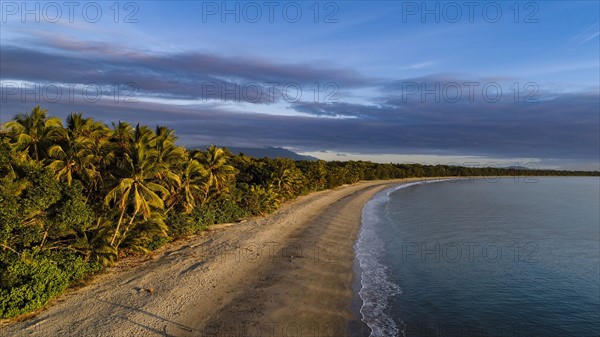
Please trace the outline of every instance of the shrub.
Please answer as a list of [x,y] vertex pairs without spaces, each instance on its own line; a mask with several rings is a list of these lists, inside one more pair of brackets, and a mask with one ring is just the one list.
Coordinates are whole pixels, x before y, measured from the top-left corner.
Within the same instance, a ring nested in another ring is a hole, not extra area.
[[0,318],[7,318],[33,311],[42,307],[55,297],[60,294],[73,282],[80,280],[87,275],[102,268],[99,263],[87,263],[76,252],[64,251],[42,252],[37,249],[25,251],[19,256],[15,254],[0,254]]
[[21,257],[10,259],[3,261],[4,266],[0,277],[1,281],[0,286],[0,317],[7,318],[35,310],[43,306],[54,297],[64,291],[67,287],[69,283],[69,275],[58,267],[57,262],[39,254],[24,252]]

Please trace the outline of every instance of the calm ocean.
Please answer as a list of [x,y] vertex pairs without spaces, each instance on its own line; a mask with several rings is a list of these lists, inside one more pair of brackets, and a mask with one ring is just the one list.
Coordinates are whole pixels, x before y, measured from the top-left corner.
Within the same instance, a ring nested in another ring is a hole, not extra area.
[[363,320],[372,330],[371,336],[467,337],[486,336],[500,337],[535,336],[600,336],[600,179],[596,177],[561,177],[527,178],[520,177],[491,180],[462,180],[414,183],[389,189],[375,196],[363,209],[363,222],[356,248],[361,283],[359,295],[363,302],[360,312]]

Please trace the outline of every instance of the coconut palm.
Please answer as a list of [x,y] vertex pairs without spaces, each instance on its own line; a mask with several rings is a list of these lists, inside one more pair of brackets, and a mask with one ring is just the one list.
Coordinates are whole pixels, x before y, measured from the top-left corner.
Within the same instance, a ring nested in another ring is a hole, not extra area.
[[67,118],[67,124],[66,128],[70,135],[75,138],[89,138],[93,130],[91,128],[93,120],[89,118],[84,118],[81,113],[71,113]]
[[173,130],[163,126],[157,126],[155,132],[156,136],[150,141],[149,145],[153,147],[157,150],[157,161],[160,163],[165,163],[169,165],[173,165],[181,162],[185,155],[186,149],[175,145],[177,138],[175,135]]
[[48,151],[49,157],[54,159],[46,166],[55,172],[55,177],[60,180],[62,179],[66,180],[67,184],[71,185],[73,178],[78,178],[88,183],[94,179],[99,174],[93,164],[94,156],[92,152],[84,146],[79,146],[73,142],[70,142],[64,146],[58,145],[52,146]]
[[198,160],[203,165],[207,172],[207,178],[204,184],[204,191],[205,193],[203,202],[208,201],[211,192],[217,195],[228,191],[227,183],[231,182],[235,176],[236,171],[234,167],[228,164],[229,156],[226,151],[213,145],[208,148],[206,152],[198,152],[194,154],[194,158]]
[[131,150],[131,145],[133,142],[133,136],[134,128],[129,123],[120,121],[117,123],[112,122],[112,128],[109,140],[112,148],[111,150],[115,152],[115,157],[120,157],[123,153]]
[[196,159],[190,158],[181,165],[181,182],[178,186],[173,196],[169,210],[178,203],[181,204],[186,214],[190,214],[197,205],[202,202],[205,195],[205,190],[204,186],[208,172]]
[[72,113],[67,119],[67,127],[58,144],[51,146],[48,150],[48,155],[51,160],[48,167],[55,172],[56,179],[65,179],[70,186],[73,178],[74,177],[78,178],[86,183],[88,187],[92,182],[99,175],[95,163],[97,157],[92,150],[93,145],[98,141],[91,137],[98,127],[94,121],[90,119],[83,118],[81,114]]
[[[121,177],[115,187],[109,191],[105,198],[105,204],[109,206],[114,203],[120,211],[119,219],[111,241],[113,246],[118,247],[134,224],[138,213],[145,220],[149,219],[154,211],[164,209],[163,197],[169,194],[169,190],[155,180],[165,169],[165,165],[157,162],[157,151],[148,145],[155,134],[150,130],[138,125],[135,130],[132,138],[131,151],[124,153],[118,164],[121,171],[119,175]],[[125,215],[128,209],[132,209],[128,224],[121,234],[121,227]],[[115,241],[120,234],[120,239],[116,246]]]
[[274,172],[271,173],[271,179],[278,194],[284,199],[288,199],[298,194],[303,183],[304,177],[301,171],[298,169],[293,161],[289,159],[276,159],[275,164],[276,166]]
[[75,235],[76,239],[71,243],[70,248],[79,251],[83,254],[85,260],[90,260],[99,262],[104,266],[111,266],[118,257],[118,250],[110,244],[112,234],[110,230],[110,220],[99,216],[91,226],[91,227],[84,230],[76,230]]
[[257,214],[262,214],[269,213],[273,211],[278,208],[281,202],[275,189],[273,184],[269,184],[265,187],[258,185],[251,185],[249,189],[250,193],[250,203],[254,205],[253,209],[259,213]]
[[87,125],[89,131],[88,136],[90,142],[87,147],[92,154],[93,158],[92,163],[98,172],[89,182],[88,189],[90,194],[94,192],[99,192],[105,184],[104,183],[105,177],[113,179],[112,172],[108,169],[115,159],[115,153],[113,144],[109,141],[112,134],[111,130],[103,123],[90,119]]
[[179,187],[181,163],[186,161],[187,155],[186,149],[175,145],[176,138],[174,134],[174,131],[163,126],[157,126],[154,137],[149,142],[149,146],[156,150],[156,158],[157,164],[163,169],[158,174],[158,178],[170,183],[170,191],[175,192]]
[[63,129],[60,119],[54,117],[48,119],[46,110],[37,105],[31,112],[17,115],[14,121],[8,122],[6,126],[16,138],[13,144],[16,150],[26,152],[30,158],[38,161],[44,159],[45,152],[52,142],[59,136]]

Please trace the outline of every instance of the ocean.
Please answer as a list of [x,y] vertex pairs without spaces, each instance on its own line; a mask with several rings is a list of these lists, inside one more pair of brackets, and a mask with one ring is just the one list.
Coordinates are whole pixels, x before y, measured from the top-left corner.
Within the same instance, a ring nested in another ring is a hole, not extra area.
[[596,177],[542,177],[536,178],[512,177],[497,179],[472,179],[409,183],[386,190],[373,197],[364,207],[360,234],[355,247],[359,277],[360,319],[371,328],[371,336],[467,337],[490,336],[496,337],[539,336],[600,336],[600,179]]

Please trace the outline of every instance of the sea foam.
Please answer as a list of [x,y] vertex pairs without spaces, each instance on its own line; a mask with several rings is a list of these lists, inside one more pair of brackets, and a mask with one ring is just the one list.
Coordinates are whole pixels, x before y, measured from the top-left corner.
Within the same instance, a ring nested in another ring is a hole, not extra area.
[[363,303],[360,310],[362,320],[371,330],[370,337],[391,336],[403,336],[404,332],[388,314],[388,299],[401,293],[401,288],[388,277],[388,267],[383,264],[381,260],[384,254],[384,242],[377,233],[376,229],[385,221],[384,209],[389,200],[390,194],[397,190],[420,184],[444,181],[449,179],[441,179],[406,183],[383,190],[366,203],[362,211],[361,230],[355,248],[361,271],[361,287],[359,295]]

